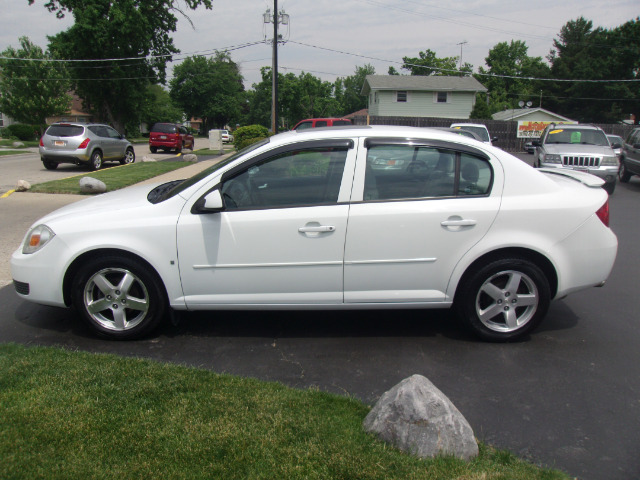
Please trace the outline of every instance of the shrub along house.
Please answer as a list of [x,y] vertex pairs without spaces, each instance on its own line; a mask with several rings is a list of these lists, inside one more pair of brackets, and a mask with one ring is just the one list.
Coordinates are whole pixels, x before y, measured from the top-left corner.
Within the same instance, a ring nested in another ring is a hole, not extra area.
[[475,105],[477,93],[486,93],[487,89],[473,77],[442,76],[367,75],[361,93],[368,97],[368,112],[370,116],[413,117],[431,117],[461,119],[469,118],[470,113]]

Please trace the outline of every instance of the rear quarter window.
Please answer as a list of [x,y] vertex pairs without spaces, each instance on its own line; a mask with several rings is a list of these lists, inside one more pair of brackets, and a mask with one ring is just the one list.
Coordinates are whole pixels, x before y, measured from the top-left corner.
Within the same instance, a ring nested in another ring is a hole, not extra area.
[[82,135],[84,132],[84,127],[75,125],[52,125],[47,129],[46,134],[51,136],[64,137],[73,137]]

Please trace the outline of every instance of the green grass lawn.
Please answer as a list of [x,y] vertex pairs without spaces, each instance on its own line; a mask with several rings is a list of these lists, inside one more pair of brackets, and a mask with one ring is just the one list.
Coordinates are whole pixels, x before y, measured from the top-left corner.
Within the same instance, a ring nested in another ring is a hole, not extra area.
[[194,164],[192,162],[176,161],[164,161],[162,162],[152,162],[134,163],[129,165],[106,168],[93,172],[88,172],[71,177],[63,179],[46,182],[33,185],[30,191],[37,193],[57,193],[80,194],[79,180],[83,177],[88,176],[95,178],[105,183],[107,187],[107,191],[117,190],[174,170]]
[[0,156],[4,156],[20,154],[27,154],[31,152],[24,150],[0,150]]
[[518,459],[509,452],[495,450],[481,443],[479,457],[470,462],[447,458],[420,460],[389,447],[363,431],[361,424],[370,409],[359,401],[314,390],[297,390],[280,385],[145,360],[67,351],[62,349],[0,344],[0,478],[23,479],[43,478],[52,479],[88,478],[99,479],[143,478],[152,479],[454,479],[482,480],[569,479],[560,472],[541,469]]

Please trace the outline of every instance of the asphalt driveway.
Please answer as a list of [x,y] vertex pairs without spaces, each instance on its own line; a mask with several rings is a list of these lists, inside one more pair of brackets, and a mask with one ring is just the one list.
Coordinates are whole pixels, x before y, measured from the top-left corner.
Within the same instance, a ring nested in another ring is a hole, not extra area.
[[620,240],[619,258],[607,286],[582,292],[553,303],[545,324],[525,341],[507,345],[482,343],[468,336],[447,311],[277,312],[220,312],[186,315],[177,326],[165,325],[156,336],[136,342],[114,342],[95,339],[71,311],[29,304],[18,299],[11,286],[0,287],[0,342],[15,342],[151,358],[267,380],[278,381],[297,388],[314,387],[374,403],[384,391],[415,372],[426,376],[451,399],[471,424],[477,437],[532,461],[559,468],[581,479],[640,479],[640,326],[638,320],[640,300],[637,290],[640,259],[635,248],[640,231],[636,210],[640,199],[640,178],[619,186],[611,199],[611,223]]

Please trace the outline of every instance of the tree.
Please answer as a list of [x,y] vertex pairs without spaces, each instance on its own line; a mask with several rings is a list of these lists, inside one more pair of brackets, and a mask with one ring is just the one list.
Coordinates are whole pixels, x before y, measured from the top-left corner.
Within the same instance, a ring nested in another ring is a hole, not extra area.
[[[170,33],[176,31],[177,23],[176,12],[183,14],[178,7],[178,0],[55,0],[50,0],[44,6],[60,18],[71,12],[75,20],[74,25],[67,30],[49,38],[51,51],[59,58],[92,61],[68,63],[76,93],[83,99],[85,108],[109,122],[121,132],[127,124],[137,124],[139,120],[139,110],[145,100],[146,88],[149,84],[165,81],[166,64],[178,50],[174,45]],[[212,8],[212,0],[183,0],[186,7],[193,10],[202,5],[206,8]],[[31,5],[35,0],[28,0]]]
[[492,115],[489,107],[486,102],[485,95],[482,93],[478,93],[476,96],[475,104],[469,116],[470,119],[492,119]]
[[367,97],[360,94],[362,90],[366,76],[375,74],[375,69],[371,64],[367,64],[361,67],[356,67],[354,75],[343,78],[338,78],[334,84],[334,95],[339,106],[340,115],[344,115],[355,112],[362,109],[367,108]]
[[636,113],[636,119],[640,114],[640,85],[637,80],[640,69],[640,23],[637,18],[611,30],[595,28],[590,20],[581,17],[565,23],[554,43],[554,47],[548,58],[551,63],[551,73],[554,78],[565,81],[551,84],[552,96],[550,103],[555,110],[568,117],[584,122],[615,123],[632,113]]
[[540,57],[529,57],[526,43],[519,40],[509,42],[502,42],[495,45],[484,60],[489,69],[479,68],[479,75],[475,76],[490,91],[490,112],[494,113],[506,109],[517,108],[519,101],[527,101],[538,99],[540,90],[545,88],[542,82],[529,80],[528,78],[548,78],[550,74],[549,68]]
[[180,108],[175,105],[168,92],[161,85],[149,85],[147,89],[145,101],[143,102],[140,114],[141,121],[150,127],[157,122],[162,122],[177,123],[182,121],[184,113]]
[[239,119],[244,98],[243,78],[240,73],[238,67],[231,59],[228,53],[217,52],[214,59],[201,56],[190,57],[174,68],[174,77],[170,83],[170,91],[172,99],[182,108],[189,118],[193,117],[202,118],[206,131],[214,127],[222,128],[231,121]]
[[51,55],[32,43],[27,37],[20,37],[20,48],[16,50],[10,47],[0,54],[7,59],[0,59],[0,110],[12,117],[19,122],[44,126],[47,117],[65,114],[70,109],[71,97],[67,94],[70,84],[66,70],[62,63],[53,61]]
[[419,52],[419,57],[403,57],[403,62],[402,69],[410,71],[410,75],[416,75],[427,76],[431,75],[452,76],[464,76],[470,74],[473,70],[473,66],[467,62],[459,71],[458,66],[459,57],[451,57],[437,58],[435,52],[428,49],[424,52]]

